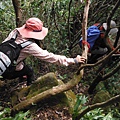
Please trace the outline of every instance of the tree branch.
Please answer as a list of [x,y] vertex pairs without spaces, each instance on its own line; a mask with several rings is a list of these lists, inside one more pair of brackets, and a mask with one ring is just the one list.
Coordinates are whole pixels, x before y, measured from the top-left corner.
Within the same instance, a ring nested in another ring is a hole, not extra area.
[[54,3],[55,5],[55,2],[53,0],[52,9],[53,19],[56,27],[60,35],[60,37],[61,35],[62,37],[61,32],[59,29],[58,25],[56,21],[56,14],[54,6],[55,7]]
[[[99,83],[101,81],[105,80],[110,77],[116,72],[117,72],[117,71],[120,67],[120,65],[119,65],[110,72],[103,76],[102,75],[101,73],[100,73],[102,69],[98,70],[98,75],[92,83],[89,88],[88,91],[89,94],[92,94],[94,89],[95,89],[95,88]],[[96,63],[91,65],[94,66],[95,66],[103,62],[105,62],[107,64],[105,61],[109,59],[113,53],[115,53],[120,47],[120,45],[118,45],[115,50],[111,51],[108,55]],[[103,66],[102,66],[103,68],[105,67]],[[104,63],[104,65],[105,65],[105,64]]]
[[102,81],[107,79],[113,75],[120,69],[120,65],[118,65],[118,66],[114,68],[111,72],[108,73],[103,76],[102,77]]
[[[82,27],[82,41],[85,42],[83,41],[87,42],[87,24],[88,14],[90,2],[90,0],[86,0],[86,4],[85,5],[83,18]],[[88,48],[87,44],[84,44],[82,47],[83,50],[82,55],[83,56],[86,58],[87,61],[87,58]]]
[[120,48],[120,45],[117,46],[117,47],[106,56],[98,61],[94,64],[87,64],[80,66],[80,67],[77,72],[76,74],[78,75],[79,74],[81,69],[88,67],[94,67],[98,65],[107,59],[109,59],[112,55],[114,53]]
[[69,4],[69,8],[68,19],[68,31],[69,41],[71,39],[70,26],[70,20],[69,22],[70,18],[70,9],[72,2],[72,0],[70,0]]
[[[90,0],[86,0],[84,11],[83,19],[82,26],[82,42],[87,43],[87,23],[88,19],[87,21],[88,17],[88,14],[89,10]],[[83,55],[86,59],[87,62],[87,58],[88,48],[87,44],[83,44],[82,47],[83,52],[82,50],[82,57]],[[83,68],[80,72],[79,70],[79,73],[76,74],[81,74],[83,77],[83,72],[84,74]],[[81,66],[83,65],[82,63]]]
[[20,10],[20,0],[12,0],[12,1],[14,8],[16,16],[16,27],[17,27],[21,26],[22,22],[21,23],[22,19],[22,14]]
[[[50,97],[54,96],[58,94],[69,90],[74,87],[74,86],[78,84],[78,83],[81,79],[81,75],[74,75],[73,79],[68,82],[68,83],[56,86],[54,86],[54,87],[43,92],[38,94],[37,95],[26,100],[20,102],[20,103],[13,107],[12,112],[12,113],[16,113],[17,112],[28,108],[34,104],[38,103],[39,102],[44,99],[46,99]],[[46,77],[47,80],[49,77]],[[49,73],[48,75],[50,75]],[[53,74],[52,76],[54,76]],[[41,79],[43,79],[42,77]]]
[[76,118],[75,120],[80,120],[81,116],[82,117],[88,112],[96,108],[99,108],[109,106],[111,104],[118,102],[120,102],[120,95],[116,95],[118,96],[113,97],[110,99],[106,101],[101,103],[97,103],[92,105],[89,105],[88,108],[87,108],[80,113],[79,114]]
[[105,33],[104,41],[106,44],[108,48],[109,50],[110,48],[110,47],[106,40],[108,36],[108,34],[110,30],[110,23],[111,19],[115,12],[118,8],[120,5],[120,0],[118,0],[115,5],[113,9],[111,10],[109,16],[108,14],[107,23],[107,29]]

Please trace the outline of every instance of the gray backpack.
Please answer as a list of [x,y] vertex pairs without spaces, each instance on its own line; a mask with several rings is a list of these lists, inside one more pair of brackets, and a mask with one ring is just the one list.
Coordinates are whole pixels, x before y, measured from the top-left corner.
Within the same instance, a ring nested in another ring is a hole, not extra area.
[[16,64],[16,62],[19,56],[21,50],[27,46],[33,43],[32,41],[26,41],[22,43],[18,44],[15,42],[16,38],[17,38],[18,32],[16,32],[12,37],[11,39],[0,44],[0,75],[1,75],[10,67]]

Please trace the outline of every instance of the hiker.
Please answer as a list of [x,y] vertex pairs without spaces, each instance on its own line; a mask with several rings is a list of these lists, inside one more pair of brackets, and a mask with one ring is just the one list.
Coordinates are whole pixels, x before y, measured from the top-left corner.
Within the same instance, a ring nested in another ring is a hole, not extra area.
[[3,75],[2,75],[4,79],[14,79],[18,77],[19,77],[21,83],[23,76],[27,75],[27,85],[30,85],[34,79],[34,74],[33,69],[24,63],[24,61],[27,57],[31,55],[38,58],[39,59],[47,62],[54,63],[60,65],[68,66],[69,65],[79,63],[83,63],[85,62],[85,58],[79,55],[78,54],[76,58],[68,58],[64,56],[60,55],[58,55],[51,53],[46,50],[44,50],[37,45],[35,41],[43,40],[47,34],[48,32],[48,28],[43,27],[43,23],[39,18],[31,17],[33,18],[29,18],[23,26],[18,28],[15,28],[3,42],[10,40],[10,39],[15,32],[19,32],[18,33],[16,40],[16,43],[21,43],[26,41],[31,40],[34,42],[23,49],[21,51],[19,56],[17,60],[17,64],[16,67],[11,68],[3,73]]
[[[82,39],[81,37],[79,44],[80,42],[80,46],[82,46],[82,44],[87,44],[89,48],[89,53],[91,53],[90,60],[89,58],[89,63],[93,63],[97,61],[98,58],[109,52],[110,52],[115,49],[113,46],[111,41],[109,37],[107,37],[106,41],[107,41],[108,44],[107,47],[104,41],[104,38],[105,32],[107,29],[107,23],[97,23],[91,26],[87,29],[87,43],[83,43],[82,40]],[[111,36],[115,35],[118,31],[117,27],[116,29],[116,25],[115,21],[111,20],[110,25],[110,30],[108,34],[108,36]],[[115,52],[118,53],[119,53],[119,51]]]

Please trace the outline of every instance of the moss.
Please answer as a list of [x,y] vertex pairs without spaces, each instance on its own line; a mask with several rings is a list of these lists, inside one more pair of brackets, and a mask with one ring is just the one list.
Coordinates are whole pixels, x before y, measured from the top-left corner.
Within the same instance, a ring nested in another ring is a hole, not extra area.
[[[12,99],[13,102],[15,106],[16,111],[18,108],[19,110],[19,105],[20,101],[18,100],[22,100],[23,102],[22,101],[22,106],[25,106],[27,103],[23,101],[26,100],[28,102],[30,102],[32,99],[31,98],[36,96],[44,91],[45,91],[55,86],[59,85],[64,84],[63,81],[57,79],[54,73],[49,73],[45,75],[39,78],[38,78],[36,82],[30,86],[29,87],[23,88],[14,92]],[[65,106],[69,107],[71,112],[73,111],[72,109],[74,106],[76,101],[76,97],[74,93],[73,94],[72,90],[70,90],[56,95],[54,95],[48,99],[44,100],[46,99],[40,101],[39,103],[44,102],[50,102],[50,103],[55,101],[55,103],[59,104],[61,106]]]
[[23,100],[21,99],[25,98],[27,99],[32,97],[40,93],[53,87],[54,86],[58,85],[58,82],[56,77],[54,73],[49,73],[43,76],[38,78],[35,83],[30,86],[20,89],[18,89],[12,93],[12,97],[11,100],[13,104],[13,105],[20,102],[19,100]]
[[53,87],[53,86],[57,86],[58,84],[57,78],[56,77],[54,73],[49,73],[41,77],[39,77],[33,85],[32,84],[28,95],[27,98],[29,98],[38,94]]
[[13,106],[19,103],[18,99],[18,95],[17,94],[19,93],[15,92],[14,93],[11,98],[11,102],[12,106]]
[[111,98],[109,92],[105,90],[102,90],[100,91],[94,96],[93,103],[98,103],[103,102]]

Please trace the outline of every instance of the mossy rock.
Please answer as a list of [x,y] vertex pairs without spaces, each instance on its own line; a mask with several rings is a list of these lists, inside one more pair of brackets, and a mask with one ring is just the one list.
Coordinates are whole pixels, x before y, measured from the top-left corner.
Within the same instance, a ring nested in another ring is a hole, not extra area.
[[[55,86],[59,85],[64,84],[62,81],[57,79],[55,74],[53,73],[49,73],[45,75],[38,78],[35,82],[35,83],[30,86],[20,89],[15,90],[12,94],[11,101],[11,102],[13,106],[18,104],[22,101],[29,99],[32,97],[36,96],[36,95],[41,93]],[[50,98],[49,98],[48,102],[54,101],[58,101],[57,102],[61,107],[61,105],[65,105],[69,107],[70,107],[70,111],[72,111],[72,109],[76,101],[76,97],[74,93],[70,90],[68,91],[67,91],[63,93],[58,94]]]
[[109,92],[105,90],[102,90],[100,91],[95,95],[93,99],[93,103],[100,103],[105,101],[111,98]]
[[[63,103],[65,103],[68,107],[69,105],[69,109],[72,114],[73,110],[73,109],[76,102],[76,96],[72,90],[69,90],[61,94],[65,95],[63,96],[65,97],[61,97],[62,104]],[[59,85],[64,84],[63,81],[59,80],[58,81]],[[58,96],[58,98],[59,98],[59,97]]]
[[[92,104],[104,102],[110,99],[111,97],[108,91],[104,90],[102,90],[98,92],[94,97],[92,102],[94,103]],[[106,112],[110,110],[111,109],[111,105],[109,106],[101,108]]]

